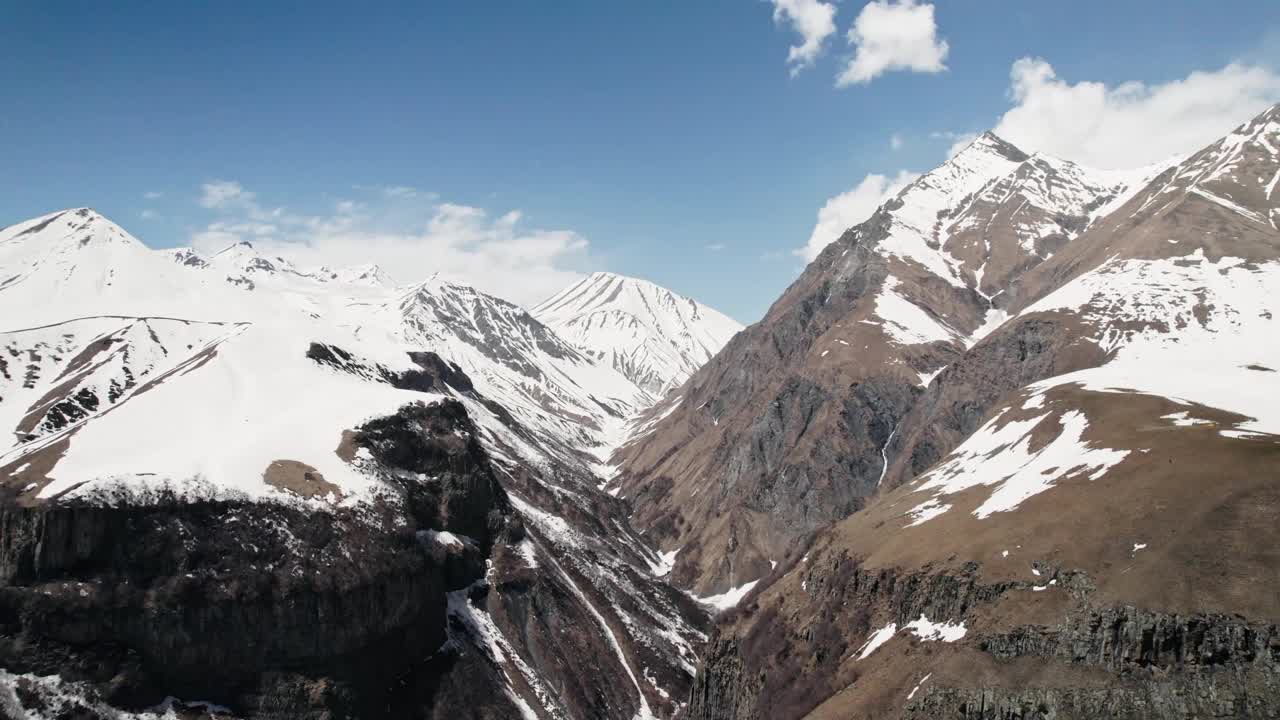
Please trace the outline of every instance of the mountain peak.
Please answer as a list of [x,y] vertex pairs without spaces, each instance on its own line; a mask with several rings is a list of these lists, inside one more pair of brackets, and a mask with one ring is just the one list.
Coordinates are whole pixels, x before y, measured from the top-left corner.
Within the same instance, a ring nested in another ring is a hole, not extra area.
[[595,272],[533,308],[532,314],[590,356],[609,359],[614,368],[645,390],[660,396],[681,383],[726,343],[742,326],[718,311],[649,281],[608,272]]
[[985,131],[954,156],[952,160],[968,155],[994,155],[1016,163],[1024,162],[1030,155],[991,131]]
[[143,247],[142,243],[116,224],[93,209],[86,207],[78,207],[55,212],[0,229],[0,241],[23,240],[34,248],[71,243],[68,247],[77,248],[113,246],[130,246]]

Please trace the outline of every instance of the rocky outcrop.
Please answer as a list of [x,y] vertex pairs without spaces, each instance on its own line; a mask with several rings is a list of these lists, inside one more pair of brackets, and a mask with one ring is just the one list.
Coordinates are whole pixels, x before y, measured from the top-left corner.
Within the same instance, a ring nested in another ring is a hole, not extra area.
[[735,720],[761,717],[756,707],[767,675],[750,673],[744,665],[740,643],[735,640],[722,638],[717,635],[709,643],[698,675],[690,695],[688,717],[704,720]]
[[1008,663],[1023,658],[1049,658],[1074,666],[1097,666],[1107,671],[1109,680],[1102,686],[1026,688],[1008,687],[932,687],[904,707],[904,718],[961,718],[976,720],[1003,720],[1007,718],[1172,718],[1195,717],[1230,718],[1274,717],[1280,713],[1280,626],[1216,614],[1181,616],[1126,607],[1104,607],[1074,611],[1059,626],[1023,626],[1006,633],[983,637],[978,644],[983,652]]
[[[808,599],[804,614],[789,615],[776,600],[761,603],[719,633],[709,646],[691,695],[690,720],[749,720],[803,717],[814,711],[821,717],[969,718],[983,720],[1219,717],[1224,718],[1271,717],[1280,712],[1280,625],[1227,615],[1199,613],[1184,615],[1096,603],[1092,580],[1084,573],[1058,571],[1052,579],[1072,600],[1060,621],[1052,624],[1010,623],[999,631],[972,633],[960,643],[924,654],[935,666],[947,667],[937,654],[963,656],[962,666],[988,668],[968,681],[954,670],[923,688],[923,681],[895,708],[872,712],[865,701],[880,692],[881,676],[850,662],[862,639],[890,621],[900,627],[920,616],[981,626],[983,616],[1018,600],[1031,586],[1023,582],[984,582],[977,563],[954,572],[867,571],[845,556],[802,571]],[[840,691],[853,688],[863,699],[841,706]],[[931,673],[927,665],[911,668],[913,679]],[[1063,683],[1052,680],[1055,674],[1076,679]],[[1028,667],[1041,674],[1027,677]]]

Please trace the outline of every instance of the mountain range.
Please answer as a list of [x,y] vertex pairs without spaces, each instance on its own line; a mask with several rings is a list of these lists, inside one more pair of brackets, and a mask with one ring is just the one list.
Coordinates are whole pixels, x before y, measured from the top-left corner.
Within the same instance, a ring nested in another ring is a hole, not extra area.
[[745,328],[705,305],[643,280],[596,272],[529,310],[441,277],[399,287],[379,267],[303,268],[241,242],[211,256],[188,249],[153,250],[89,208],[62,211],[0,229],[0,467],[0,688],[0,708],[13,717],[522,718],[1028,718],[1267,717],[1280,711],[1280,413],[1280,237],[1272,195],[1280,175],[1280,108],[1273,108],[1207,146],[1147,168],[1103,171],[1021,149],[989,132],[911,183],[824,249],[757,323]]
[[[5,580],[7,623],[0,667],[34,689],[62,678],[50,692],[86,707],[142,710],[170,697],[210,698],[245,714],[371,713],[376,708],[446,718],[461,697],[499,718],[533,707],[558,718],[670,713],[688,689],[709,613],[701,604],[662,581],[663,561],[630,527],[625,504],[599,490],[601,470],[635,414],[655,397],[585,346],[580,348],[514,304],[439,278],[397,288],[377,267],[303,269],[242,242],[207,257],[189,249],[152,251],[105,217],[81,207],[0,229],[0,305],[9,324],[0,335],[0,418],[9,427],[0,457],[7,522],[0,571]],[[646,317],[656,331],[681,326],[683,310],[732,321],[663,290],[673,318]],[[656,365],[647,371],[655,389],[676,383],[683,366]],[[89,627],[67,620],[85,614],[113,618]],[[587,657],[602,672],[588,677],[575,669]],[[388,671],[406,682],[387,685]]]

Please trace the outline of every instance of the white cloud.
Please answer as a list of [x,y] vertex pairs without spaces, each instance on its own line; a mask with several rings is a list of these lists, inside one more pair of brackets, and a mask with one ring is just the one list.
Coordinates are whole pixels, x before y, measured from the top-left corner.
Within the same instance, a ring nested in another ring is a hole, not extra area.
[[282,256],[302,267],[325,265],[337,267],[374,262],[399,282],[413,283],[437,274],[515,302],[530,305],[548,297],[580,277],[588,259],[589,242],[573,231],[525,229],[520,211],[511,211],[495,218],[482,208],[435,201],[433,195],[421,193],[386,193],[383,188],[365,188],[369,199],[336,201],[332,215],[311,215],[289,212],[284,209],[262,210],[253,194],[232,181],[205,184],[201,204],[219,211],[221,217],[190,237],[193,248],[208,254],[248,239],[260,252]]
[[1216,71],[1199,71],[1163,84],[1128,82],[1113,86],[1086,81],[1071,84],[1059,78],[1050,64],[1041,58],[1021,58],[1012,65],[1010,95],[1014,106],[1000,118],[993,132],[1026,151],[1047,153],[1099,168],[1129,168],[1153,163],[1177,154],[1195,151],[1280,100],[1280,75],[1261,67],[1233,64]]
[[866,83],[887,72],[901,70],[929,73],[937,73],[946,69],[944,62],[949,50],[948,42],[938,38],[933,4],[918,4],[913,0],[875,0],[863,7],[847,34],[848,42],[856,47],[855,54],[837,78],[837,87]]
[[724,250],[727,246],[723,243],[713,243],[706,246],[707,250],[718,252]]
[[793,77],[803,69],[812,66],[817,57],[823,52],[825,40],[837,30],[834,20],[836,9],[834,4],[815,0],[772,0],[774,7],[773,19],[775,23],[788,22],[791,26],[802,38],[801,44],[790,47],[787,61]]
[[902,148],[904,144],[904,138],[898,133],[893,133],[890,138],[890,147],[894,150],[898,150]]
[[869,174],[855,187],[827,200],[818,213],[818,218],[807,244],[794,252],[811,262],[829,244],[850,228],[868,219],[883,202],[896,194],[920,175],[901,169],[893,178],[878,174]]
[[163,197],[163,193],[158,191],[149,191],[143,193],[142,198],[149,200],[154,200]]

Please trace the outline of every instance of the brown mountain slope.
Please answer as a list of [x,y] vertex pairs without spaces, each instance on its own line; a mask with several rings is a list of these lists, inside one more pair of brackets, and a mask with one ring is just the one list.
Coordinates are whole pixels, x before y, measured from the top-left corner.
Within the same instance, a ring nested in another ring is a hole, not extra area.
[[760,578],[800,538],[865,506],[886,470],[885,446],[934,373],[959,359],[1004,304],[996,288],[1036,266],[1089,225],[1098,209],[1130,190],[1130,181],[1118,174],[1094,173],[1055,159],[1028,155],[988,134],[941,167],[919,179],[870,218],[827,247],[757,324],[744,331],[653,414],[652,428],[618,454],[620,491],[637,509],[633,520],[666,550],[679,550],[673,580],[708,595]]
[[[980,486],[954,497],[952,510],[918,526],[909,526],[919,497],[913,484],[897,489],[817,538],[812,547],[787,560],[788,570],[741,607],[713,640],[693,692],[690,718],[1065,718],[1266,717],[1280,705],[1280,613],[1274,574],[1280,515],[1280,441],[1227,438],[1211,427],[1178,427],[1161,417],[1182,406],[1144,394],[1119,403],[1107,394],[1066,390],[1049,395],[1044,431],[1051,434],[1061,414],[1081,409],[1095,429],[1085,438],[1110,445],[1114,427],[1133,428],[1129,439],[1149,452],[1132,453],[1099,480],[1068,476],[1053,490],[1028,499],[1015,510],[980,519],[973,514],[989,493]],[[930,626],[940,626],[952,640],[928,639]],[[866,654],[866,645],[879,631],[886,642]],[[1201,417],[1227,418],[1201,408]]]

